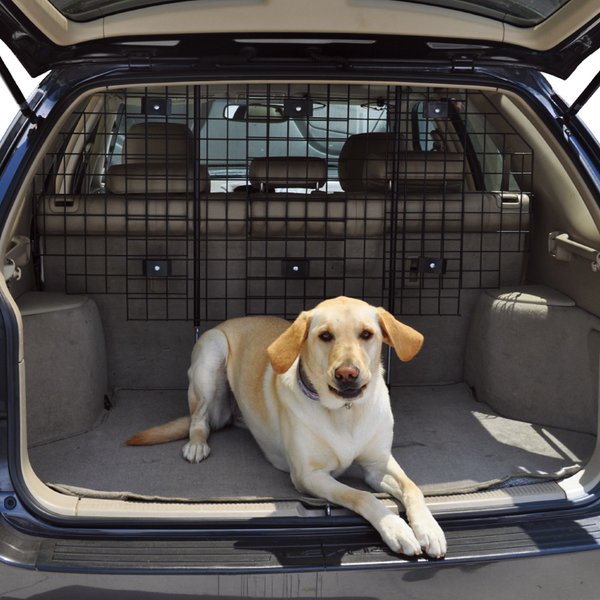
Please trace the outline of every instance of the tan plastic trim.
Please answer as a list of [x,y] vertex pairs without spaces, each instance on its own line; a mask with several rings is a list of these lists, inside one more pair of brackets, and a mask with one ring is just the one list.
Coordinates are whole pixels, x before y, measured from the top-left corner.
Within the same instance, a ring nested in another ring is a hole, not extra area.
[[508,118],[516,129],[520,131],[534,151],[535,166],[534,194],[545,202],[554,206],[568,232],[576,235],[579,241],[584,242],[593,247],[600,245],[600,209],[589,188],[563,148],[547,133],[547,128],[537,114],[518,96],[508,93],[503,93],[499,100],[497,108]]
[[544,22],[533,28],[509,26],[495,20],[463,12],[412,3],[387,0],[305,0],[232,0],[226,2],[209,2],[198,0],[148,7],[81,23],[68,20],[46,0],[14,0],[16,4],[29,19],[57,45],[68,45],[116,36],[173,35],[199,33],[239,33],[245,36],[264,33],[314,33],[326,35],[420,35],[424,37],[447,37],[509,43],[537,50],[549,49],[578,30],[600,13],[597,0],[571,1]]
[[[237,520],[255,518],[311,517],[324,516],[326,507],[308,507],[297,501],[270,501],[220,503],[216,502],[194,503],[137,502],[107,499],[87,498],[60,494],[42,485],[29,488],[36,496],[37,501],[52,514],[60,514],[64,516],[117,519],[149,519],[165,522],[175,519],[184,521]],[[527,502],[543,502],[564,500],[568,493],[553,481],[533,485],[449,496],[427,497],[427,504],[435,515],[449,514],[467,510],[471,512],[509,509]],[[352,513],[339,507],[328,507],[333,516]],[[569,494],[569,499],[576,500],[581,495],[586,495],[581,487]],[[397,510],[397,503],[387,498],[384,503],[393,510]]]
[[[429,36],[444,36],[458,26],[466,37],[500,40],[502,35],[502,23],[431,6],[382,0],[305,0],[301,3],[294,0],[268,0],[256,1],[236,0],[225,3],[208,3],[200,1],[180,3],[170,6],[169,15],[158,6],[145,10],[143,19],[135,18],[134,14],[106,17],[105,32],[107,36],[126,35],[134,31],[138,34],[153,31],[195,33],[199,31],[198,23],[206,23],[205,29],[199,29],[208,33],[237,32],[246,35],[252,33],[277,33],[286,32],[330,34],[368,34],[414,35],[417,31]],[[424,22],[428,26],[424,32]]]
[[78,23],[71,21],[65,17],[47,0],[16,0],[15,4],[30,21],[55,44],[62,45],[71,45],[91,40],[104,38],[103,21],[99,19],[85,23]]

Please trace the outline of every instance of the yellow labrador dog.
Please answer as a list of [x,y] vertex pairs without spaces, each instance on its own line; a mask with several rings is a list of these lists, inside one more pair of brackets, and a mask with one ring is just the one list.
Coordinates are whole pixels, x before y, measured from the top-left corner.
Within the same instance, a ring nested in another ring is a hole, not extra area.
[[[382,341],[392,346],[401,360],[411,360],[421,348],[423,335],[396,320],[389,312],[355,299],[340,297],[322,302],[310,311],[302,312],[292,324],[276,317],[249,317],[228,320],[203,334],[194,347],[190,369],[188,398],[191,415],[137,434],[127,442],[131,445],[155,444],[189,437],[182,454],[189,462],[200,462],[209,455],[208,439],[210,430],[221,427],[231,420],[232,410],[228,397],[231,388],[245,422],[268,459],[276,468],[289,472],[293,483],[298,490],[347,508],[361,515],[372,524],[392,550],[408,555],[420,555],[423,550],[431,557],[443,557],[447,549],[443,532],[431,514],[418,487],[410,480],[392,456],[393,418],[381,361]],[[355,489],[336,480],[354,461],[363,467],[366,481],[373,489],[391,494],[404,505],[410,526],[371,493]]]

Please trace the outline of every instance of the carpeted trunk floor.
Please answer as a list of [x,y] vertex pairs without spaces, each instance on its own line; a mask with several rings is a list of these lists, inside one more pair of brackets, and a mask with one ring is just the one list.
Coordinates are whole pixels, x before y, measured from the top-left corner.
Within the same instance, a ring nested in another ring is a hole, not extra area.
[[[148,447],[128,447],[123,443],[133,433],[185,414],[187,410],[186,392],[182,390],[155,391],[123,390],[116,395],[115,405],[96,428],[81,435],[31,448],[30,461],[38,476],[47,483],[143,496],[194,499],[241,498],[298,498],[287,474],[272,467],[263,456],[248,430],[232,427],[211,433],[211,456],[201,464],[189,464],[181,456],[183,441]],[[484,404],[476,401],[465,384],[443,386],[401,387],[391,388],[396,424],[393,452],[408,475],[429,495],[470,492],[503,483],[507,485],[532,478],[555,479],[574,471],[588,459],[595,445],[595,436],[503,418]],[[350,478],[361,475],[356,468],[348,474]]]

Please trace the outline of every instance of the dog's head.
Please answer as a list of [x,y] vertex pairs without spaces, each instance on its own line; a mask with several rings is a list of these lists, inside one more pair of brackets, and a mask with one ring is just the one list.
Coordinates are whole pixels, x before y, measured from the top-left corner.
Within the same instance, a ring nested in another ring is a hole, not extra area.
[[321,402],[326,408],[337,409],[350,402],[360,402],[373,378],[381,373],[381,353],[382,343],[386,343],[393,347],[401,361],[411,360],[419,351],[423,342],[423,336],[415,330],[397,320],[384,308],[377,308],[357,299],[340,297],[324,301],[311,310],[302,312],[286,331],[269,346],[268,353],[273,369],[280,374],[287,372],[299,356],[305,374],[318,394]]

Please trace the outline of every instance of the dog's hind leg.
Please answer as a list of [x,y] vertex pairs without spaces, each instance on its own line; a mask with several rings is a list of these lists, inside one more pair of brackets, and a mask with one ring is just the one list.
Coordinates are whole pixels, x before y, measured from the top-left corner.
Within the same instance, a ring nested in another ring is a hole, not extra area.
[[189,431],[189,440],[183,448],[183,457],[191,463],[198,463],[207,457],[211,451],[207,442],[211,428],[218,429],[227,423],[231,417],[232,411],[229,401],[229,392],[226,368],[228,352],[228,344],[225,335],[217,329],[211,329],[201,336],[194,349],[192,356],[192,362],[188,372],[189,383],[188,398],[191,420]]

